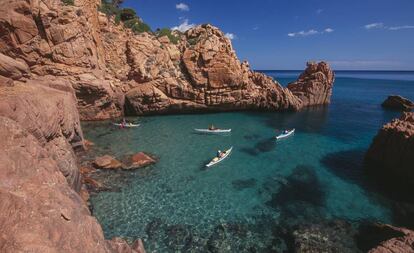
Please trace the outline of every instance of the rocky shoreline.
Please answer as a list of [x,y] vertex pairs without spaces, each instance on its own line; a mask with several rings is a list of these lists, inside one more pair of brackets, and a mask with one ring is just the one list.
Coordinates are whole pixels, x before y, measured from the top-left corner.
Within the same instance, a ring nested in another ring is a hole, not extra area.
[[[75,0],[73,7],[54,0],[5,0],[0,8],[0,209],[1,238],[0,249],[4,252],[145,252],[141,240],[136,240],[131,246],[121,238],[105,239],[100,225],[90,212],[85,201],[88,195],[84,184],[97,184],[84,175],[88,175],[87,169],[80,170],[80,162],[75,152],[86,150],[80,120],[101,120],[115,118],[124,115],[138,115],[239,110],[297,111],[306,106],[322,105],[330,102],[335,75],[327,63],[308,63],[306,69],[297,80],[285,88],[268,76],[250,70],[249,63],[239,61],[230,42],[218,28],[210,25],[198,26],[181,35],[177,44],[170,41],[168,37],[158,37],[149,33],[135,34],[98,11],[100,1],[90,0]],[[141,164],[143,155],[139,154],[133,162]]]

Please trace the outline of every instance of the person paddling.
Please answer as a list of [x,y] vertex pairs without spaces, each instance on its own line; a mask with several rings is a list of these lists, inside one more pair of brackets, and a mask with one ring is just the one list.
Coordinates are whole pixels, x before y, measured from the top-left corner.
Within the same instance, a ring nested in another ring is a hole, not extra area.
[[217,129],[212,123],[209,127],[209,130],[216,130]]
[[124,117],[120,125],[120,128],[125,128],[127,123],[126,122],[125,118]]

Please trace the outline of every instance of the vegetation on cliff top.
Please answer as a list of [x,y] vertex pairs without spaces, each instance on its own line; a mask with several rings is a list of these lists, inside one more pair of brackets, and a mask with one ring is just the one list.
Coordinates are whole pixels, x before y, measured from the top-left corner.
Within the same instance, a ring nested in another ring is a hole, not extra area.
[[180,38],[172,33],[171,29],[167,28],[163,28],[161,29],[157,29],[157,31],[155,33],[157,37],[161,37],[166,36],[168,37],[171,43],[176,44],[179,42]]
[[[151,32],[151,29],[149,25],[143,22],[143,20],[137,16],[135,10],[128,8],[119,8],[120,1],[112,0],[114,1],[110,2],[103,0],[101,4],[98,9],[100,11],[104,13],[109,17],[114,17],[115,23],[120,24],[118,23],[122,22],[124,26],[131,29],[135,34],[139,34],[145,32]],[[69,0],[64,0],[67,1]]]
[[[124,26],[132,30],[135,34],[139,34],[145,32],[152,33],[150,26],[144,22],[137,14],[135,10],[130,8],[120,8],[119,6],[122,2],[122,0],[113,0],[109,3],[107,0],[103,0],[101,4],[98,9],[101,12],[105,13],[109,17],[114,17],[115,24],[119,24],[122,22]],[[167,36],[172,44],[177,44],[180,39],[179,35],[173,34],[170,28],[157,29],[154,35],[160,37]],[[74,1],[72,0],[63,0],[66,1]]]

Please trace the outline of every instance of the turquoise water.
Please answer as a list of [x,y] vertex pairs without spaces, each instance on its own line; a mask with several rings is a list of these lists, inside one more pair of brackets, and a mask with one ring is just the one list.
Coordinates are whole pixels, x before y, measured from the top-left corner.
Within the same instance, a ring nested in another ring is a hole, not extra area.
[[[361,172],[363,155],[380,126],[391,119],[398,116],[398,112],[382,110],[380,103],[390,94],[399,94],[414,100],[414,81],[401,78],[395,72],[391,78],[369,78],[365,76],[337,77],[333,93],[332,104],[328,107],[315,107],[296,113],[270,113],[248,112],[142,117],[137,120],[143,125],[135,129],[119,130],[110,126],[109,122],[84,123],[84,136],[96,143],[98,153],[108,153],[119,157],[141,151],[155,155],[160,160],[155,165],[132,172],[123,172],[121,176],[112,178],[108,173],[103,175],[118,190],[98,193],[91,198],[94,214],[100,222],[107,237],[143,238],[148,252],[246,252],[275,252],[288,249],[287,243],[273,230],[307,222],[335,219],[343,219],[353,223],[364,221],[376,221],[393,223],[395,217],[389,200],[372,190]],[[195,134],[192,129],[205,127],[212,123],[222,128],[232,128],[232,134],[214,135]],[[232,154],[220,164],[207,170],[203,167],[215,154],[218,149],[224,150],[234,146]],[[279,142],[274,141],[275,129],[296,128],[295,136]],[[285,85],[296,77],[296,73],[265,72]]]

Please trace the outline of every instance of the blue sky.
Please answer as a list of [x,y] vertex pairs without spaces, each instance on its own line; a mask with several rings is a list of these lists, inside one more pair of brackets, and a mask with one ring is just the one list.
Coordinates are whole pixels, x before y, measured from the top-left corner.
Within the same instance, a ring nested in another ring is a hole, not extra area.
[[185,28],[195,24],[210,23],[218,27],[233,37],[232,42],[240,60],[248,59],[253,69],[303,69],[307,60],[327,60],[335,69],[366,70],[414,70],[414,0],[258,0],[253,1],[233,0],[188,0],[184,1],[164,0],[125,0],[123,7],[132,7],[153,29],[167,27],[176,27]]

